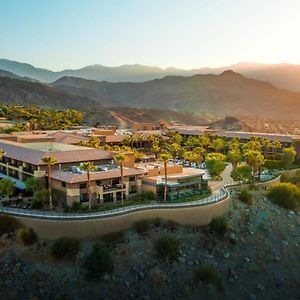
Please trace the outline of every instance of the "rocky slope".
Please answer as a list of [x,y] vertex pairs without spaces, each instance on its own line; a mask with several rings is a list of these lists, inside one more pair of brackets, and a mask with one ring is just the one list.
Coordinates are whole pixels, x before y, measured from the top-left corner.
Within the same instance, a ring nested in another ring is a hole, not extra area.
[[[250,208],[234,198],[228,217],[232,230],[228,235],[222,238],[212,233],[206,228],[186,228],[170,223],[164,223],[158,227],[154,225],[142,235],[133,230],[126,231],[124,240],[110,245],[115,263],[115,274],[96,281],[85,281],[80,266],[82,257],[91,247],[91,243],[85,243],[80,256],[75,263],[66,262],[58,263],[48,259],[48,249],[49,241],[42,241],[34,246],[26,247],[16,244],[14,236],[1,236],[0,269],[0,298],[9,299],[168,299],[299,299],[300,280],[299,275],[300,251],[300,216],[293,212],[289,212],[274,205],[264,198],[264,192],[254,192],[255,200]],[[177,260],[169,263],[158,260],[154,250],[153,244],[160,233],[169,233],[180,241],[180,254]],[[217,286],[194,281],[194,270],[201,265],[214,266],[221,278],[221,285]]]

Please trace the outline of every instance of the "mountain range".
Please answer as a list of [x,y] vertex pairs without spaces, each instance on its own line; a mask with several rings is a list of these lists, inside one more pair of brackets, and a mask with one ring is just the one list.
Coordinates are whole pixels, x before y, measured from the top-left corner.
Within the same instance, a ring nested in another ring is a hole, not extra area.
[[205,117],[195,114],[180,112],[164,109],[154,110],[156,109],[144,109],[120,107],[111,108],[84,96],[75,95],[49,85],[41,83],[22,80],[18,78],[11,78],[10,74],[6,77],[4,73],[0,73],[0,102],[9,104],[34,105],[38,105],[45,108],[64,109],[70,108],[79,110],[85,113],[85,122],[91,125],[97,122],[104,124],[117,124],[124,127],[128,126],[131,122],[153,122],[157,123],[161,122],[168,123],[172,121],[190,125],[204,125],[216,118]]
[[265,117],[273,119],[300,119],[300,93],[292,92],[279,89],[270,83],[249,78],[229,70],[217,75],[196,75],[188,77],[180,76],[170,76],[141,83],[123,82],[118,83],[93,81],[80,78],[68,77],[64,77],[51,84],[55,87],[73,94],[91,99],[105,106],[112,107],[131,107],[160,109],[165,108],[178,111],[204,113],[221,114],[225,114],[233,116],[254,116]]
[[246,63],[238,63],[233,65],[215,68],[198,68],[187,70],[176,68],[171,68],[163,69],[158,67],[146,66],[137,64],[133,65],[124,65],[117,67],[110,67],[99,65],[93,65],[84,67],[79,69],[67,70],[56,72],[49,70],[35,67],[29,64],[5,59],[0,59],[0,69],[11,72],[18,76],[25,77],[47,83],[55,81],[64,76],[74,77],[78,77],[91,80],[115,82],[143,82],[162,78],[166,76],[192,76],[198,74],[219,74],[227,70],[232,70],[245,76],[251,78],[269,82],[282,89],[286,89],[292,91],[300,91],[300,65],[284,64],[268,64]]

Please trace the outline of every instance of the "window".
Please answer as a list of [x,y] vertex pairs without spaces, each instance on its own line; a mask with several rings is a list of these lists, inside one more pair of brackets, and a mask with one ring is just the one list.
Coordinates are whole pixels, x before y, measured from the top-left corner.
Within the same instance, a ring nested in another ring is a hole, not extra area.
[[81,184],[80,184],[79,188],[80,186],[80,189],[83,189],[87,187],[87,184],[85,183]]
[[130,182],[135,181],[135,176],[131,176],[130,178],[129,176],[129,181],[132,181]]
[[102,180],[97,180],[96,183],[99,187],[100,186],[102,185]]
[[62,187],[66,187],[66,183],[64,182],[62,182]]

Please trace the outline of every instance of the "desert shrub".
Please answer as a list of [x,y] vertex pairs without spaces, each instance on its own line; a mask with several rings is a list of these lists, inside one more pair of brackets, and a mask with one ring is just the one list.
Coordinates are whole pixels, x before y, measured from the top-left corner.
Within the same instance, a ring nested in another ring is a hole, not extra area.
[[211,231],[215,232],[220,235],[224,236],[229,229],[229,225],[226,218],[222,216],[218,217],[213,218],[209,225]]
[[106,243],[109,244],[116,244],[124,242],[125,238],[124,233],[124,231],[117,231],[119,232],[115,232],[107,234],[101,237],[101,240]]
[[295,185],[291,183],[278,183],[271,186],[267,194],[268,199],[272,201],[274,203],[284,208],[289,209],[293,209],[300,205],[300,189]]
[[247,190],[242,190],[239,195],[239,200],[243,202],[248,205],[252,205],[253,201],[253,198],[251,193]]
[[152,225],[156,227],[160,227],[161,226],[163,221],[161,220],[163,219],[157,218],[154,219],[150,221]]
[[18,221],[14,218],[12,216],[6,215],[0,215],[0,235],[4,233],[8,233],[13,232],[17,229],[18,229],[19,225]]
[[265,159],[264,166],[265,168],[271,170],[278,169],[276,170],[280,169],[283,169],[284,167],[284,162],[283,162],[279,160],[271,160],[267,159],[266,161]]
[[20,229],[18,233],[18,239],[26,246],[34,244],[37,240],[37,235],[32,228],[27,228],[29,229]]
[[168,260],[172,260],[176,259],[179,253],[179,241],[171,235],[165,234],[163,235],[162,235],[156,240],[155,245],[155,249],[159,258]]
[[177,222],[170,220],[168,220],[166,224],[169,229],[172,230],[176,230],[177,229],[179,224]]
[[4,248],[6,246],[7,242],[4,240],[0,239],[0,249]]
[[32,199],[32,205],[31,205],[33,209],[39,209],[41,208],[48,203],[49,199],[49,194],[47,190],[41,190],[34,192]]
[[206,266],[201,266],[194,269],[194,280],[197,282],[202,281],[200,282],[213,284],[219,286],[221,282],[221,278],[218,272],[215,267],[208,265]]
[[97,279],[101,278],[104,274],[109,274],[113,273],[114,269],[114,263],[113,258],[109,250],[104,243],[99,243],[99,242],[95,244],[94,245],[91,251],[84,259],[83,264],[82,266],[85,271],[85,275],[87,279]]
[[300,184],[300,171],[296,171],[294,174],[290,174],[287,172],[283,172],[281,175],[281,182],[287,182],[292,183],[298,186],[299,188]]
[[150,227],[150,223],[149,220],[140,220],[142,221],[138,221],[133,224],[133,228],[140,234],[142,234],[146,232]]
[[75,239],[63,238],[58,238],[60,239],[55,240],[51,247],[50,248],[50,254],[54,259],[59,260],[67,259],[68,260],[74,260],[79,252],[81,248],[80,242],[79,241]]

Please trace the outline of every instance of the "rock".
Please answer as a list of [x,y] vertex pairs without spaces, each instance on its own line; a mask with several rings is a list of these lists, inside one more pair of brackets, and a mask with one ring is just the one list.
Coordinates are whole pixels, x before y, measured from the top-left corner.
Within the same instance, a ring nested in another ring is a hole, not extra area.
[[247,262],[249,262],[251,260],[247,257],[246,257],[243,259]]
[[265,286],[264,285],[260,283],[259,285],[258,283],[257,289],[261,291],[264,291],[265,290]]
[[5,240],[6,239],[8,238],[8,233],[4,233],[1,235],[1,239]]
[[149,280],[153,283],[158,283],[165,282],[167,278],[167,276],[165,272],[157,266],[149,270],[148,275]]
[[230,256],[230,252],[225,252],[223,256],[225,257],[223,258],[229,258]]
[[185,263],[186,262],[186,258],[182,256],[180,256],[179,255],[178,260],[180,263]]
[[288,212],[289,217],[290,216],[294,216],[295,214],[295,212],[291,210]]
[[188,261],[188,265],[191,266],[195,265],[194,264],[193,261]]
[[284,240],[281,241],[284,246],[288,246],[288,242]]

